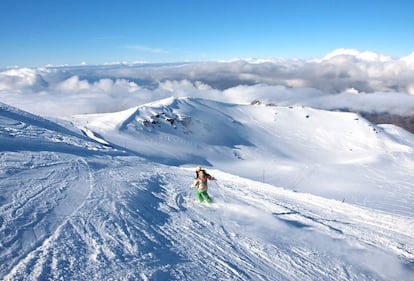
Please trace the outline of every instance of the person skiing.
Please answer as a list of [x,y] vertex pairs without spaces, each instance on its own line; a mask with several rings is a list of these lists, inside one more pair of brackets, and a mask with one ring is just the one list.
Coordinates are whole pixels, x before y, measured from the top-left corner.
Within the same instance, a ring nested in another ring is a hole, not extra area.
[[203,169],[199,166],[197,166],[196,169],[196,176],[194,181],[192,185],[190,186],[193,188],[197,188],[196,193],[198,201],[201,203],[205,201],[209,203],[212,201],[212,200],[208,193],[208,180],[215,180],[215,178],[210,175]]

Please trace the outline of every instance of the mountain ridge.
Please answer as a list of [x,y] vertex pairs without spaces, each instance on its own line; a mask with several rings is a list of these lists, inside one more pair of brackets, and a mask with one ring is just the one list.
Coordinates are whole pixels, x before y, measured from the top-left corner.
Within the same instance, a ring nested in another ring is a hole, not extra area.
[[[340,186],[346,190],[346,177],[342,179],[344,183],[338,182],[332,188],[329,173],[332,165],[358,171],[355,177],[364,182],[364,173],[358,168],[362,165],[374,166],[387,161],[395,162],[393,155],[407,154],[412,155],[413,135],[406,135],[402,140],[392,128],[377,126],[355,113],[324,111],[300,106],[294,107],[255,105],[246,104],[242,105],[231,104],[196,98],[171,98],[135,107],[120,114],[87,115],[74,117],[71,121],[79,127],[87,126],[98,133],[111,143],[117,143],[139,153],[150,159],[156,158],[163,163],[178,165],[201,164],[215,167],[227,172],[275,184],[280,184],[292,189],[298,189],[312,193],[316,190],[318,195],[325,195],[340,200],[347,196],[342,195]],[[309,175],[320,174],[320,179],[313,185],[311,180],[306,187],[298,175],[304,172]],[[367,182],[367,190],[378,190],[374,183]],[[186,117],[186,124],[171,122]],[[109,119],[117,124],[109,127],[104,122]],[[400,173],[396,170],[390,174],[396,174]],[[374,173],[381,173],[380,169]]]
[[[378,127],[354,114],[322,111],[303,107],[274,107],[226,104],[200,99],[183,98],[167,100],[133,108],[122,114],[76,116],[70,121],[57,122],[69,130],[53,131],[54,123],[43,118],[26,119],[22,128],[20,121],[25,113],[17,109],[0,110],[1,135],[0,168],[0,257],[0,278],[7,280],[85,280],[267,280],[391,280],[409,280],[414,270],[413,212],[411,202],[414,189],[409,172],[413,167],[412,135],[398,135],[402,131],[395,127]],[[212,206],[195,203],[189,198],[195,196],[190,188],[196,163],[204,166],[218,181],[210,183],[209,191],[214,201]],[[191,117],[187,126],[193,133],[170,134],[177,131],[162,113]],[[228,135],[220,132],[233,125],[239,129],[232,139],[199,141],[197,132],[215,137]],[[86,127],[110,143],[105,145],[83,135],[80,130]],[[344,181],[345,185],[335,186],[337,198],[323,188],[325,175],[329,184]],[[161,119],[160,123],[149,123],[150,130],[140,121],[145,118]],[[276,178],[271,183],[269,171],[262,171],[263,164],[270,165]],[[249,145],[234,144],[235,136],[245,137]],[[298,151],[309,151],[308,160],[301,162]],[[68,146],[83,148],[80,154],[68,149]],[[23,147],[15,149],[11,140],[21,142]],[[361,158],[354,159],[355,153],[364,153]],[[42,143],[42,150],[36,149],[35,143]],[[346,145],[352,139],[353,151]],[[255,180],[258,172],[264,177]],[[263,140],[265,134],[273,139]],[[8,132],[18,132],[13,137]],[[243,168],[245,162],[253,162]]]

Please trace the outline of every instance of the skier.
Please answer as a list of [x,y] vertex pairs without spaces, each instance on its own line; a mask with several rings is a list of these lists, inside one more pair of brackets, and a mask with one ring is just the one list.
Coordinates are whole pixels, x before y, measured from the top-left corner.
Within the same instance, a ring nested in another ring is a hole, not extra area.
[[210,175],[203,169],[199,166],[197,166],[196,169],[196,177],[191,187],[195,187],[197,188],[196,193],[198,201],[201,203],[205,201],[209,203],[212,201],[212,200],[207,191],[208,189],[208,183],[207,185],[208,180],[215,180],[215,178]]

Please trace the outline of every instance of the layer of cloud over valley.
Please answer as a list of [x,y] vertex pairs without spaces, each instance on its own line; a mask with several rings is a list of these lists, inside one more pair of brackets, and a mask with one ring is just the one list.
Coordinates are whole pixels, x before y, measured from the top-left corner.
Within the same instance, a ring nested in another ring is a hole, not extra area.
[[360,111],[372,113],[387,113],[401,115],[409,115],[414,113],[414,52],[407,57],[397,58],[372,52],[349,49],[338,49],[319,59],[237,59],[225,61],[157,64],[153,63],[116,63],[94,66],[52,66],[37,68],[11,68],[0,71],[0,97],[3,102],[40,115],[55,116],[65,116],[77,114],[111,112],[117,111],[170,96],[185,96],[200,97],[234,103],[250,103],[255,100],[266,104],[289,105],[302,105],[325,109]]

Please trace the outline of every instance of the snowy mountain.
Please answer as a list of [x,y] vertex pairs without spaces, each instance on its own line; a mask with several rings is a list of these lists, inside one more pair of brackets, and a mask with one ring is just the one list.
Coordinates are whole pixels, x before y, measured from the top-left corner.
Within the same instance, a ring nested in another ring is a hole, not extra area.
[[[179,165],[187,164],[213,166],[223,171],[299,191],[347,201],[382,210],[390,201],[401,200],[400,196],[401,192],[412,192],[413,185],[399,184],[401,173],[405,173],[408,181],[414,182],[411,175],[414,140],[412,135],[397,127],[391,126],[375,126],[357,114],[317,110],[311,108],[256,105],[239,105],[194,98],[169,98],[160,101],[133,108],[119,113],[78,116],[70,120],[79,127],[87,127],[103,136],[107,141],[115,143],[134,151],[144,157],[166,164]],[[383,183],[381,179],[384,172],[384,166],[388,166],[386,170],[388,179],[397,182],[393,187],[395,192],[379,188]],[[405,206],[410,205],[408,197],[405,205],[394,207],[394,212],[407,214]],[[364,187],[358,188],[349,186],[351,181]],[[376,201],[375,196],[382,198],[380,202]]]
[[[197,98],[170,98],[114,113],[76,116],[65,121],[53,121],[0,104],[0,158],[0,277],[5,280],[411,280],[414,272],[414,209],[412,203],[414,191],[414,135],[394,126],[375,126],[356,114],[317,110],[313,108],[231,104]],[[195,165],[203,165],[217,180],[208,189],[215,202],[210,205],[193,202],[194,190],[190,190]]]

